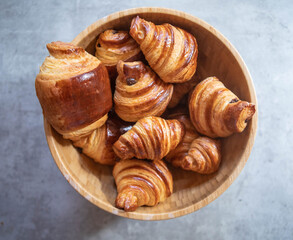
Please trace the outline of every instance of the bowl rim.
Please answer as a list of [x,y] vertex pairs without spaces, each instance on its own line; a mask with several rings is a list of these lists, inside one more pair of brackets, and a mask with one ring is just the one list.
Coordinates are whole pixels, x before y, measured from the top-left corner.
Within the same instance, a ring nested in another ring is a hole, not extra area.
[[248,87],[250,94],[251,100],[255,105],[257,110],[250,124],[252,125],[249,133],[249,137],[244,151],[240,160],[232,171],[231,175],[214,191],[198,202],[184,208],[175,210],[167,213],[152,213],[130,212],[126,212],[111,205],[94,196],[83,187],[79,182],[77,178],[70,173],[65,166],[60,155],[57,150],[52,131],[54,131],[44,116],[44,128],[48,145],[51,153],[56,164],[63,175],[76,191],[92,203],[102,209],[113,214],[123,217],[140,220],[161,220],[170,219],[186,215],[195,211],[196,211],[210,203],[220,196],[234,181],[238,176],[244,167],[248,159],[252,149],[256,135],[258,115],[258,108],[257,99],[253,82],[248,69],[242,58],[236,49],[225,36],[213,27],[199,18],[187,13],[169,8],[153,7],[140,7],[138,8],[133,8],[120,11],[111,14],[96,21],[86,28],[76,36],[72,42],[74,44],[79,45],[85,36],[94,32],[98,25],[102,25],[110,20],[114,20],[129,15],[145,13],[162,13],[169,14],[184,18],[196,23],[217,37],[230,51],[237,61],[247,81]]

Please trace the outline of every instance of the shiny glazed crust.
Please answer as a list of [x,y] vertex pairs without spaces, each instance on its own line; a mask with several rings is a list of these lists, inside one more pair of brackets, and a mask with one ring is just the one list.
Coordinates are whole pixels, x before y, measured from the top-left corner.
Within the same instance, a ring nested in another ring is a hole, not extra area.
[[173,84],[174,88],[173,94],[171,99],[168,105],[168,108],[173,108],[177,106],[180,102],[182,98],[190,92],[193,88],[195,86],[199,83],[201,78],[197,71],[190,81],[188,81],[183,83]]
[[116,67],[117,64],[120,60],[125,61],[134,61],[143,60],[144,58],[139,46],[134,39],[130,36],[128,32],[124,31],[118,31],[111,29],[112,30],[107,30],[99,35],[99,37],[96,43],[96,51],[95,55],[106,67],[109,73],[111,81],[115,81],[117,76],[117,72]]
[[118,77],[116,81],[116,88],[114,96],[115,110],[119,117],[126,121],[134,122],[144,117],[151,116],[160,116],[165,110],[172,96],[173,90],[173,85],[164,82],[147,66],[140,62],[126,62],[120,61],[117,66],[118,73]]
[[190,118],[197,131],[202,134],[211,137],[226,137],[234,133],[243,131],[255,112],[255,105],[248,102],[239,100],[239,98],[223,85],[224,84],[215,77],[209,77],[198,84],[191,94],[189,102],[189,106]]
[[96,162],[107,165],[114,165],[117,158],[112,148],[113,144],[117,141],[120,136],[126,132],[131,129],[132,125],[133,124],[125,122],[120,119],[114,114],[110,112],[109,117],[105,124],[103,126],[92,131],[90,135],[83,137],[78,138],[73,140],[73,145],[82,149],[83,153],[91,158]]
[[171,150],[165,158],[166,161],[170,162],[173,166],[177,167],[181,167],[184,159],[188,154],[188,152],[190,148],[190,146],[194,139],[198,138],[200,136],[197,132],[190,120],[188,114],[176,113],[169,115],[168,118],[177,120],[184,124],[185,129],[185,133],[183,138],[182,140],[177,147],[173,150]]
[[113,170],[113,174],[115,181],[117,187],[118,195],[115,202],[116,207],[124,209],[126,211],[135,211],[137,207],[145,205],[150,206],[154,206],[163,201],[170,196],[173,191],[173,181],[172,176],[164,162],[160,160],[151,162],[142,160],[134,159],[129,159],[127,160],[122,160],[115,165]]
[[[112,99],[110,85],[107,70],[98,59],[92,56],[80,47],[75,46],[69,43],[57,42],[53,42],[46,45],[50,54],[45,60],[40,69],[40,73],[37,75],[35,83],[36,92],[43,110],[44,115],[48,121],[59,133],[64,134],[79,130],[93,124],[92,130],[103,125],[107,118],[107,114],[112,106]],[[99,122],[98,126],[94,122]],[[105,121],[99,121],[101,118]]]
[[194,140],[191,144],[187,156],[186,155],[181,163],[181,167],[186,170],[190,170],[202,174],[210,174],[215,172],[218,170],[221,160],[221,145],[220,140],[218,140],[206,137],[199,137]]
[[198,46],[195,37],[191,34],[182,29],[173,26],[169,24],[157,25],[140,18],[138,16],[131,21],[130,34],[140,46],[140,48],[144,54],[145,58],[151,67],[160,77],[165,82],[178,83],[182,83],[191,79],[195,72],[197,66]]
[[135,157],[141,159],[160,160],[179,144],[183,137],[185,132],[183,124],[176,120],[165,120],[159,117],[147,117],[142,119],[141,119],[133,126],[131,130],[122,135],[118,140],[113,146],[114,151],[119,158],[124,159],[129,159]]

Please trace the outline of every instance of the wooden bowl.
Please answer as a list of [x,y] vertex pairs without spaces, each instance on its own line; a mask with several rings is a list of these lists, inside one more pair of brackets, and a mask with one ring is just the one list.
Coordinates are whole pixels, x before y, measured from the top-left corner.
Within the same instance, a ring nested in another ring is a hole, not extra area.
[[[243,133],[233,135],[223,140],[222,161],[220,168],[216,173],[209,175],[203,175],[170,167],[174,178],[174,193],[164,202],[154,207],[140,207],[134,212],[125,212],[114,207],[114,202],[117,194],[112,172],[112,167],[99,165],[85,156],[68,141],[64,139],[44,120],[45,131],[49,147],[54,159],[60,170],[71,185],[83,196],[97,206],[107,211],[117,215],[129,218],[145,220],[157,220],[175,218],[198,210],[215,199],[226,190],[237,177],[247,161],[253,145],[257,126],[257,111]],[[115,13],[101,19],[89,26],[74,39],[72,43],[81,46],[94,55],[95,51],[95,43],[98,35],[105,30],[110,28],[129,30],[131,19],[137,15],[157,24],[168,23],[182,28],[193,34],[197,38],[199,53],[199,64],[198,69],[203,77],[216,76],[241,99],[258,104],[252,80],[248,70],[240,55],[228,40],[220,33],[204,21],[185,13],[174,10],[162,8],[136,8]]]

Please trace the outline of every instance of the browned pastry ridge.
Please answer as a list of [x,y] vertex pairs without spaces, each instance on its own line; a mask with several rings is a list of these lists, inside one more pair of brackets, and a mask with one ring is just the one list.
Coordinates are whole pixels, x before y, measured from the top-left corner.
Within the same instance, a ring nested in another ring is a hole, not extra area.
[[[50,54],[44,61],[36,78],[35,84],[36,92],[43,110],[44,116],[56,131],[64,136],[62,137],[76,141],[83,137],[93,137],[92,132],[103,125],[107,119],[107,114],[112,106],[112,99],[109,79],[107,70],[99,60],[93,56],[89,54],[82,48],[69,43],[59,42],[53,42],[46,45]],[[90,157],[94,158],[96,157],[89,154]]]
[[142,119],[141,119],[133,126],[131,130],[120,136],[118,140],[113,146],[114,151],[119,158],[124,159],[129,159],[135,157],[141,159],[160,160],[179,144],[183,137],[185,132],[184,125],[177,120],[165,120],[159,117],[147,117]]
[[198,84],[193,91],[190,97],[189,106],[190,118],[197,131],[202,134],[211,137],[226,137],[234,133],[238,133],[243,131],[247,125],[247,122],[251,119],[255,112],[255,105],[245,101],[241,101],[237,96],[224,86],[222,82],[215,77],[209,77]]
[[201,137],[197,132],[189,118],[190,117],[186,114],[178,113],[170,114],[169,118],[178,120],[185,125],[185,134],[182,141],[180,143],[174,150],[170,151],[168,155],[165,158],[166,161],[170,162],[173,166],[183,168],[181,169],[194,171],[203,174],[207,174],[212,173],[218,170],[221,160],[221,144],[220,140],[212,139],[208,137]]
[[199,137],[192,141],[188,153],[184,158],[181,164],[181,167],[186,170],[190,170],[202,174],[210,174],[215,172],[218,170],[221,160],[221,147],[220,140],[207,137]]
[[191,91],[195,85],[196,86],[199,83],[201,78],[198,72],[199,71],[197,71],[190,81],[188,81],[183,83],[173,84],[174,88],[174,89],[171,100],[170,101],[168,105],[168,108],[172,108],[176,107],[187,93]]
[[180,113],[175,113],[168,116],[168,118],[173,119],[175,119],[181,122],[185,127],[185,132],[184,136],[182,140],[177,147],[173,150],[171,150],[165,158],[166,161],[170,162],[173,166],[178,167],[182,167],[182,163],[187,155],[189,150],[190,146],[194,139],[198,138],[200,136],[197,132],[189,118],[188,114],[183,114],[179,112]]
[[92,157],[94,161],[107,165],[114,165],[117,158],[114,152],[112,147],[114,143],[118,140],[120,136],[132,128],[132,124],[125,122],[119,118],[113,113],[110,110],[109,117],[106,122],[103,126],[94,130],[89,136],[77,138],[77,140],[73,141],[74,146],[82,148],[83,153],[88,156]]
[[130,34],[140,46],[140,48],[152,69],[158,74],[163,81],[174,83],[182,83],[191,79],[196,70],[197,64],[198,48],[196,40],[194,36],[186,31],[168,24],[158,25],[140,18],[138,16],[131,21]]
[[150,68],[139,61],[137,62],[127,62],[119,61],[117,67],[118,73],[118,77],[116,81],[116,88],[114,96],[115,110],[119,117],[126,121],[134,122],[144,117],[151,116],[160,116],[165,110],[172,96],[173,90],[173,85],[163,82]]
[[145,205],[150,206],[154,206],[163,201],[170,196],[173,191],[173,181],[172,176],[170,172],[164,162],[160,160],[149,162],[151,161],[147,161],[135,159],[128,159],[126,160],[122,160],[115,165],[113,171],[113,175],[115,179],[116,184],[118,193],[115,203],[116,207],[124,209],[126,211],[135,211],[137,207]]
[[116,65],[120,60],[127,61],[136,61],[143,60],[144,57],[138,45],[134,39],[130,36],[128,32],[125,31],[107,30],[100,34],[96,43],[96,51],[95,55],[106,67],[109,73],[109,78],[110,76],[111,81],[115,82],[117,75]]

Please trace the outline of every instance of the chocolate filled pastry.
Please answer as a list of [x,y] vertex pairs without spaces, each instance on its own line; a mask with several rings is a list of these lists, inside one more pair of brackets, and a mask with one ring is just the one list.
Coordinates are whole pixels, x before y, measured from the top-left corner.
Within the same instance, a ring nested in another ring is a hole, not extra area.
[[163,81],[174,83],[182,83],[190,80],[196,71],[197,63],[198,49],[197,42],[194,36],[184,30],[166,23],[162,25],[156,25],[153,23],[140,18],[138,16],[132,20],[130,31],[130,35],[135,39],[152,69],[158,74]]
[[116,79],[117,75],[116,65],[120,60],[127,61],[135,61],[144,60],[144,57],[138,45],[134,39],[130,36],[128,32],[125,31],[107,30],[100,34],[96,43],[96,51],[95,55],[106,67],[109,73],[110,78],[112,83],[114,83]]
[[[174,89],[171,100],[170,101],[168,105],[168,108],[173,108],[177,106],[184,97],[188,95],[188,91],[189,93],[193,88],[195,86],[199,83],[201,78],[197,71],[190,81],[188,81],[183,83],[173,84],[174,88]],[[186,98],[187,100],[187,97]]]
[[216,140],[208,137],[201,137],[197,132],[189,118],[187,114],[178,113],[174,113],[169,116],[169,118],[176,119],[183,123],[185,127],[185,134],[182,141],[180,143],[174,150],[170,151],[168,155],[165,158],[166,161],[170,162],[173,166],[183,168],[181,169],[197,172],[201,174],[209,174],[217,171],[221,160],[221,144],[220,140]]
[[224,86],[222,82],[215,77],[209,77],[198,84],[193,91],[190,97],[189,106],[190,118],[197,131],[202,134],[213,138],[220,137],[226,137],[234,133],[238,133],[243,131],[247,125],[247,122],[251,119],[255,112],[255,105],[245,101],[241,101],[237,96]]
[[131,130],[120,136],[117,142],[114,143],[113,147],[114,151],[119,158],[124,159],[129,159],[135,157],[141,159],[159,160],[168,154],[171,150],[175,149],[182,139],[184,135],[184,125],[177,120],[165,120],[159,117],[148,117],[141,119],[133,126]]
[[114,143],[118,140],[120,136],[132,128],[132,124],[124,121],[119,118],[114,112],[110,111],[109,116],[105,124],[101,127],[95,130],[88,136],[78,138],[73,142],[74,146],[81,148],[83,153],[91,158],[95,161],[102,164],[109,165],[114,165],[117,158],[114,152],[112,147]]
[[163,161],[159,160],[153,162],[135,159],[120,160],[114,167],[113,174],[115,181],[117,187],[118,195],[115,202],[116,207],[123,209],[126,211],[134,211],[140,206],[146,205],[147,206],[154,206],[163,201],[170,196],[173,191],[173,182],[172,175]]
[[163,82],[150,68],[139,61],[137,62],[127,62],[119,61],[117,67],[118,73],[118,77],[116,81],[116,88],[114,96],[115,110],[119,117],[126,121],[133,122],[148,116],[160,116],[165,110],[172,96],[173,90],[173,85]]
[[35,82],[36,92],[42,108],[44,116],[51,125],[58,133],[62,134],[64,138],[75,141],[80,138],[90,136],[92,132],[103,125],[107,121],[108,112],[112,106],[112,98],[108,73],[104,65],[96,58],[88,53],[82,48],[69,43],[59,42],[53,42],[46,45],[50,55],[45,60],[41,67]]

